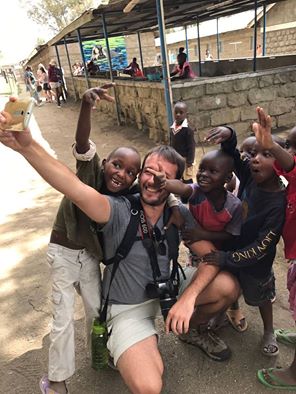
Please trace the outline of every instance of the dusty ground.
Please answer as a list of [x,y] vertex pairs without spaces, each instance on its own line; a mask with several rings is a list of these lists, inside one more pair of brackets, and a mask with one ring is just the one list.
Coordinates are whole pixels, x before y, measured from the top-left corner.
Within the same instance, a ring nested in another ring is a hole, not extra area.
[[[0,313],[1,317],[0,332],[1,341],[0,354],[0,393],[34,394],[39,392],[38,381],[47,368],[50,322],[50,280],[48,267],[46,261],[46,248],[52,224],[61,196],[51,188],[33,171],[24,159],[0,145],[1,169],[0,175],[1,189],[0,233]],[[197,349],[180,343],[171,333],[168,337],[162,333],[160,337],[160,348],[166,365],[164,394],[204,393],[208,394],[221,393],[263,393],[268,391],[256,381],[256,370],[263,367],[288,365],[292,357],[292,350],[281,344],[280,348],[281,352],[277,359],[267,358],[260,353],[261,322],[256,308],[245,307],[245,311],[249,322],[249,329],[243,334],[239,334],[229,327],[223,329],[220,334],[229,344],[234,352],[231,360],[225,363],[217,363],[210,360]],[[47,104],[40,108],[35,109],[31,127],[36,138],[61,160],[74,169],[74,162],[70,149],[76,125],[79,105],[74,103],[68,103],[60,110],[53,104]],[[71,394],[114,393],[127,393],[126,389],[118,373],[110,370],[98,373],[90,368],[84,347],[83,312],[82,306],[77,296],[77,305],[75,317],[76,341],[76,373],[69,382],[69,386]],[[144,135],[132,128],[114,126],[114,122],[94,112],[92,137],[102,158],[116,146],[133,144],[142,154],[154,144]],[[275,266],[277,281],[277,300],[274,306],[275,327],[285,327],[294,325],[287,307],[287,293],[285,289],[286,266],[282,256],[281,244]],[[6,98],[0,96],[1,109]]]

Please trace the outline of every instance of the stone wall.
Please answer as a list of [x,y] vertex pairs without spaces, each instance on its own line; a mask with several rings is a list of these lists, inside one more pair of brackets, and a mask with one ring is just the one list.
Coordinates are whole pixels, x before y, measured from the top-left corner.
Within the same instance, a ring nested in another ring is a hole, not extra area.
[[196,82],[187,82],[183,84],[175,84],[173,90],[174,100],[183,100],[187,103],[190,120],[199,130],[202,136],[210,129],[216,126],[226,124],[231,124],[237,131],[239,135],[244,136],[251,132],[251,125],[256,118],[256,114],[255,110],[257,105],[262,106],[272,117],[273,128],[287,128],[296,124],[296,66],[293,67],[277,69],[247,74],[239,74],[230,76],[218,77]]
[[[116,90],[120,111],[120,117],[123,124],[134,125],[140,130],[149,134],[149,137],[155,141],[168,141],[168,128],[163,83],[143,82],[139,82],[129,79],[127,80],[116,80]],[[116,109],[114,105],[102,100],[98,109],[103,112],[108,114],[116,119]],[[84,77],[74,77],[75,88],[80,98],[86,89],[86,81]],[[89,86],[94,87],[110,82],[109,80],[91,78]],[[73,97],[73,85],[71,80],[67,78],[68,93]]]
[[296,28],[287,28],[289,29],[284,29],[272,31],[267,32],[266,37],[266,55],[275,54],[280,54],[295,53],[296,47]]
[[[260,105],[271,115],[274,128],[286,129],[296,124],[296,66],[271,70],[254,73],[247,73],[186,82],[173,83],[173,93],[174,101],[181,100],[187,102],[190,122],[199,130],[196,140],[203,137],[207,131],[218,125],[229,124],[235,128],[241,138],[249,134],[251,130],[251,125],[256,118],[255,106]],[[116,89],[120,110],[120,115],[122,123],[136,125],[138,129],[149,134],[150,138],[157,142],[163,141],[167,142],[169,129],[167,119],[164,95],[164,85],[160,83],[154,83],[146,81],[138,82],[131,80],[116,80]],[[116,119],[115,105],[103,101],[98,110],[108,113]],[[86,89],[86,80],[82,77],[76,77],[75,82],[76,89],[80,97]],[[103,85],[108,80],[90,80],[91,86]],[[70,96],[72,87],[70,79],[68,85]]]

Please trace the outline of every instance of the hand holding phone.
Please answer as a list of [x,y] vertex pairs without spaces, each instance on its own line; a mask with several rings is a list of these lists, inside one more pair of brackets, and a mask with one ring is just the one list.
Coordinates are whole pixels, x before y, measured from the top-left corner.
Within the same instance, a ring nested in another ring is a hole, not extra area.
[[4,129],[7,130],[19,131],[20,132],[27,128],[31,117],[34,105],[34,99],[30,98],[28,99],[17,99],[13,101],[11,100],[8,102],[6,104],[3,112],[2,112],[6,119],[6,123],[4,125]]

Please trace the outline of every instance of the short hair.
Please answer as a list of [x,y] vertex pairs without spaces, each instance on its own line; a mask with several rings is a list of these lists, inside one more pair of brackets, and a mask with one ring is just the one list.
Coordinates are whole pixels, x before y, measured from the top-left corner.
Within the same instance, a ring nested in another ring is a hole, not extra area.
[[147,158],[153,155],[157,155],[161,157],[167,161],[172,164],[177,165],[177,168],[176,179],[180,179],[182,177],[185,167],[185,161],[183,157],[172,147],[167,145],[161,145],[153,148],[148,151],[143,160],[142,167],[142,171],[144,167],[147,159]]
[[227,166],[226,171],[231,172],[233,171],[234,167],[234,158],[231,156],[226,152],[221,149],[217,149],[215,150],[211,150],[204,154],[201,160],[208,155],[208,156],[212,155],[212,158],[217,159],[223,159],[226,163]]
[[137,59],[135,56],[132,60],[133,60],[134,63],[135,61],[136,63]]
[[186,112],[188,108],[186,102],[182,101],[178,101],[174,104],[174,108],[179,105],[180,106],[184,107],[186,110]]
[[108,155],[106,159],[108,161],[113,157],[118,150],[123,149],[127,149],[132,151],[138,155],[140,159],[140,156],[141,158],[140,154],[137,149],[131,146],[122,146],[118,147],[112,150]]

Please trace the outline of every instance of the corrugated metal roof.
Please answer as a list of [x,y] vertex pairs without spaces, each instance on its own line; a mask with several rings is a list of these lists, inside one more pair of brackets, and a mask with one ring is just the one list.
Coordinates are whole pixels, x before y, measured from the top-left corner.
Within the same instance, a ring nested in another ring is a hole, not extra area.
[[[78,42],[77,29],[79,28],[82,40],[85,40],[104,37],[101,16],[104,14],[108,30],[108,37],[133,34],[137,32],[154,31],[158,30],[158,24],[155,0],[139,0],[135,5],[130,12],[124,14],[123,10],[132,0],[110,0],[108,5],[101,5],[97,8],[88,10],[49,41],[47,45],[60,45],[64,44],[64,39],[69,43]],[[197,18],[200,22],[254,9],[254,0],[179,0],[163,0],[165,20],[166,28],[181,26],[196,23]],[[275,0],[257,0],[257,7],[270,4],[275,3]]]

